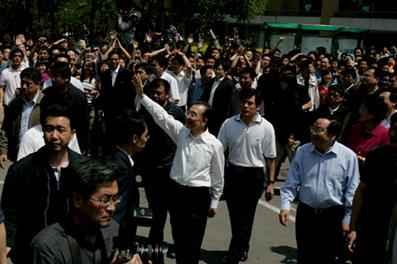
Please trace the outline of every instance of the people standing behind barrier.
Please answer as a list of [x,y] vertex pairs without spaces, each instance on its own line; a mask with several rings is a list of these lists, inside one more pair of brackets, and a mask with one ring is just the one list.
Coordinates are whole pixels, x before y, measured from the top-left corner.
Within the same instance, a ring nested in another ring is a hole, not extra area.
[[134,82],[137,96],[141,99],[140,102],[152,116],[157,124],[169,135],[176,144],[177,148],[170,175],[172,180],[174,197],[171,207],[171,223],[177,263],[188,264],[199,263],[200,250],[204,235],[208,216],[212,218],[216,214],[223,187],[224,157],[222,145],[215,137],[208,132],[208,123],[211,117],[211,107],[205,102],[194,102],[186,114],[186,124],[184,125],[167,113],[165,109],[144,95],[142,84],[138,76],[134,76]]
[[361,173],[360,183],[354,196],[352,213],[350,225],[350,233],[348,237],[348,247],[354,254],[354,263],[377,263],[381,264],[392,263],[396,260],[397,255],[396,246],[396,233],[397,213],[396,209],[397,177],[397,113],[390,118],[390,127],[388,132],[389,144],[373,149],[367,154]]
[[296,236],[298,255],[298,263],[324,263],[335,264],[345,245],[344,235],[348,235],[353,196],[359,181],[359,174],[358,161],[356,155],[353,151],[336,141],[341,124],[337,121],[319,117],[310,128],[312,142],[298,148],[295,158],[289,167],[287,179],[280,191],[281,199],[280,224],[287,226],[292,202],[298,197],[299,202],[296,217]]

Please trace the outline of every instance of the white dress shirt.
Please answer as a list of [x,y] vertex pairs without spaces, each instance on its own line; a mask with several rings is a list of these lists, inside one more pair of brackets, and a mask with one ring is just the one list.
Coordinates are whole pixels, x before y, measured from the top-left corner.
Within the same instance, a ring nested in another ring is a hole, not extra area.
[[164,70],[163,76],[162,74],[161,79],[163,79],[169,82],[170,86],[170,99],[176,100],[180,100],[181,99],[180,97],[178,85],[177,80],[172,76],[165,71]]
[[258,114],[255,121],[248,126],[242,121],[239,114],[227,119],[223,124],[218,134],[218,138],[221,142],[225,150],[228,151],[228,161],[234,165],[245,167],[253,167],[257,168],[266,166],[265,158],[276,158],[276,142],[274,129],[272,124]]
[[172,167],[170,177],[180,185],[195,187],[210,187],[212,199],[211,204],[211,208],[217,208],[223,188],[224,181],[223,177],[224,173],[224,157],[223,148],[221,142],[214,136],[207,131],[196,137],[192,135],[189,129],[185,127],[182,123],[176,120],[170,115],[159,105],[146,96],[140,102],[152,116],[155,121],[170,137],[176,143],[177,148]]
[[188,90],[190,85],[192,81],[192,74],[190,74],[190,78],[183,70],[178,74],[174,74],[172,71],[167,71],[170,75],[176,79],[180,98],[177,104],[179,106],[184,106],[187,104],[187,100]]

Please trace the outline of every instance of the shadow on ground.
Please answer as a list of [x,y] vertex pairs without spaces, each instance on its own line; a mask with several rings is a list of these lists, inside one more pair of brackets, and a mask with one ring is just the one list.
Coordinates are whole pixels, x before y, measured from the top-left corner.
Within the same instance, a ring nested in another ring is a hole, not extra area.
[[288,246],[278,246],[274,247],[271,247],[271,251],[280,255],[283,255],[285,258],[279,263],[289,263],[287,264],[293,263],[297,263],[297,251],[295,248]]

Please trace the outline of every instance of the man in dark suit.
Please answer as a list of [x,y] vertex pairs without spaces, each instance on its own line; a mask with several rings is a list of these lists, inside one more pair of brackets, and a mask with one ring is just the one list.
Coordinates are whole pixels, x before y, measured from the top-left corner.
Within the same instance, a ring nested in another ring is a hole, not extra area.
[[227,78],[224,65],[218,61],[215,65],[215,71],[216,77],[211,80],[209,85],[206,86],[200,99],[201,100],[209,103],[212,107],[214,112],[214,116],[213,121],[209,126],[209,130],[212,134],[217,135],[222,124],[224,120],[229,117],[229,112],[231,100],[231,94],[234,86],[232,81]]
[[118,114],[127,109],[132,110],[134,109],[134,104],[135,92],[131,82],[131,75],[128,70],[120,66],[120,56],[118,52],[114,51],[109,54],[109,62],[110,69],[104,72],[101,76],[101,86],[99,102],[99,106],[104,112],[104,116],[107,138],[106,142],[112,142],[115,136],[112,130],[113,126],[112,122]]
[[89,118],[87,98],[83,92],[70,83],[71,77],[71,70],[67,62],[55,62],[51,68],[51,71],[53,86],[49,87],[43,91],[45,95],[41,101],[41,106],[43,110],[50,105],[60,103],[68,106],[75,119],[76,125],[76,133],[82,154],[86,152],[88,147],[89,127]]
[[116,117],[113,123],[117,132],[117,137],[115,137],[115,142],[116,144],[103,158],[116,164],[119,169],[117,180],[119,188],[119,196],[122,198],[113,217],[120,225],[120,229],[119,233],[120,239],[120,247],[123,249],[129,249],[134,241],[136,229],[136,224],[132,219],[132,208],[139,206],[139,194],[137,185],[135,179],[134,167],[134,162],[131,157],[138,152],[142,151],[149,137],[147,125],[142,116],[138,113],[131,110],[124,110]]

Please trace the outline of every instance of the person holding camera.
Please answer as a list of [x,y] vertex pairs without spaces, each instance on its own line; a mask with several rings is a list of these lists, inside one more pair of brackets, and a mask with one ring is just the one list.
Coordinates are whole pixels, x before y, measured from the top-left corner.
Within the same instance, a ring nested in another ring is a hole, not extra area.
[[70,209],[67,216],[60,221],[44,229],[35,236],[30,245],[31,263],[117,263],[142,264],[139,255],[135,254],[131,260],[121,260],[118,251],[114,249],[113,239],[118,235],[118,225],[116,221],[112,221],[112,217],[118,205],[121,201],[121,197],[118,195],[117,172],[118,171],[116,165],[87,158],[79,161],[71,167],[71,177],[68,183],[69,187],[67,192]]

